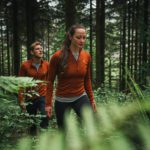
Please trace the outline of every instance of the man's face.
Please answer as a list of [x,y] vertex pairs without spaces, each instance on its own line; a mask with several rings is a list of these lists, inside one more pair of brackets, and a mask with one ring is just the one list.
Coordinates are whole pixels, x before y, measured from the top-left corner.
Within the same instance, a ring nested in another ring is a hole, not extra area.
[[43,56],[43,49],[41,45],[36,45],[32,51],[31,50],[31,55],[34,57],[38,58],[42,58]]

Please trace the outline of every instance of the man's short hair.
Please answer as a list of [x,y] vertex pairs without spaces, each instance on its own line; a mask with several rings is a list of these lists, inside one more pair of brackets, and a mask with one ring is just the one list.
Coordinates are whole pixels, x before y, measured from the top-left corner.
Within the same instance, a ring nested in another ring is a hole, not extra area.
[[40,45],[42,44],[38,41],[35,41],[35,42],[31,44],[30,49],[31,50],[33,51],[35,47],[35,46]]

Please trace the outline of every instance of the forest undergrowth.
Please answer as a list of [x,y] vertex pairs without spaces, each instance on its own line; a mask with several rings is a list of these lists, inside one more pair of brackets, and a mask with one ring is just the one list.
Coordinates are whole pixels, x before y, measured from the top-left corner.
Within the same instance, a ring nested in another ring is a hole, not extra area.
[[[81,124],[78,121],[77,117],[73,111],[69,114],[66,114],[66,129],[65,133],[58,130],[54,112],[51,120],[50,118],[49,128],[44,130],[38,127],[38,132],[36,136],[30,136],[28,132],[28,128],[33,121],[27,113],[21,113],[19,106],[18,107],[17,95],[20,85],[24,87],[35,86],[39,81],[33,81],[32,79],[28,78],[4,77],[0,77],[0,97],[1,101],[0,106],[0,118],[1,122],[0,127],[0,135],[1,139],[0,144],[0,149],[3,150],[44,150],[85,150],[83,149],[92,150],[133,150],[149,150],[150,148],[149,139],[150,133],[149,129],[150,121],[149,122],[150,116],[150,87],[143,91],[141,91],[139,87],[133,87],[131,92],[127,93],[123,93],[114,91],[111,91],[107,89],[100,89],[94,90],[94,95],[97,105],[97,112],[94,114],[86,108],[83,111],[84,118]],[[40,119],[40,115],[36,115],[37,126]]]

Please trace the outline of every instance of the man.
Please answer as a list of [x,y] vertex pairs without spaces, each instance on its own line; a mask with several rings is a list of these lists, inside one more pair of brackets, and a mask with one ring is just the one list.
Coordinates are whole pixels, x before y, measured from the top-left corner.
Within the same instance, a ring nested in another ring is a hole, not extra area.
[[[45,84],[41,83],[38,83],[38,86],[36,87],[26,89],[24,93],[24,90],[22,89],[20,90],[18,100],[19,98],[19,103],[21,108],[23,112],[27,111],[29,114],[30,115],[36,115],[38,111],[38,109],[43,117],[41,117],[41,121],[40,126],[43,128],[47,128],[48,124],[48,119],[45,112],[45,101],[46,89],[47,87],[45,82]],[[30,53],[32,57],[33,58],[22,63],[21,68],[20,66],[19,76],[29,77],[33,77],[33,79],[38,80],[46,81],[47,80],[48,70],[48,61],[43,60],[43,49],[40,42],[36,41],[37,42],[32,43],[30,49]],[[36,134],[36,126],[34,122],[31,127],[29,132],[31,133],[29,134]],[[30,96],[25,96],[26,94],[25,95],[26,91],[29,95],[30,93]],[[37,92],[38,94],[38,95],[34,93]],[[27,103],[27,105],[24,104]],[[35,92],[32,92],[33,91]]]

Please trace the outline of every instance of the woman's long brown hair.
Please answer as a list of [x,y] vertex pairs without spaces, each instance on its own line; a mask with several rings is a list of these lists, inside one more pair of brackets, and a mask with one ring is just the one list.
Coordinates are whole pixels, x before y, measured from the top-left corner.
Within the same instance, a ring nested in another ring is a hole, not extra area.
[[80,28],[85,29],[85,27],[83,25],[79,24],[74,24],[76,25],[72,25],[66,34],[65,41],[64,39],[62,50],[60,57],[61,61],[60,60],[59,72],[62,73],[63,73],[66,66],[67,66],[67,62],[69,55],[69,50],[71,43],[70,36],[71,38],[74,34],[77,28],[78,30]]

